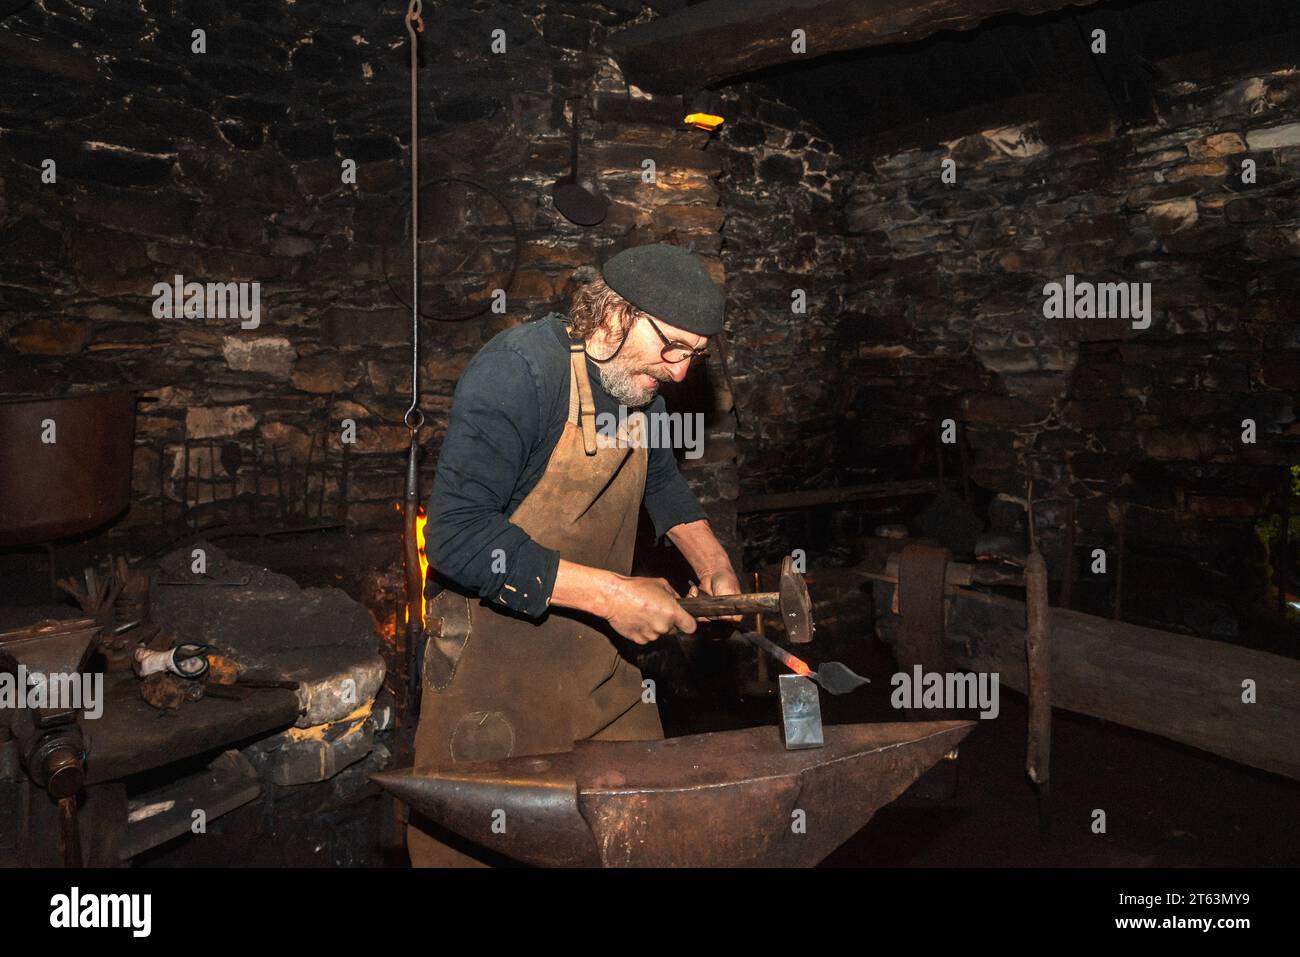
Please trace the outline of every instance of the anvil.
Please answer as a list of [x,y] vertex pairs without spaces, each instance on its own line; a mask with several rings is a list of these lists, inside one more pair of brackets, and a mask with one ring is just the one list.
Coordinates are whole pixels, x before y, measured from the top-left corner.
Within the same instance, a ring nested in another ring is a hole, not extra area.
[[648,741],[582,741],[572,751],[458,765],[440,770],[415,768],[371,775],[376,783],[442,826],[489,849],[537,866],[634,867],[813,866],[865,825],[877,809],[898,797],[913,781],[955,749],[975,725],[970,720],[828,726],[823,748],[787,751],[778,727],[769,726]]

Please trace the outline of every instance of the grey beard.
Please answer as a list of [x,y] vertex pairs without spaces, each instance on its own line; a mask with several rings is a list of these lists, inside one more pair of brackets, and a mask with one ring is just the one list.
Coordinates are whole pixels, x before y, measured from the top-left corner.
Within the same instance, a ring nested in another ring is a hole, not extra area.
[[633,383],[633,376],[642,372],[653,376],[659,381],[664,381],[647,370],[630,369],[620,363],[598,364],[598,374],[603,387],[611,396],[624,405],[634,409],[648,404],[657,395],[657,387],[649,388],[642,388]]

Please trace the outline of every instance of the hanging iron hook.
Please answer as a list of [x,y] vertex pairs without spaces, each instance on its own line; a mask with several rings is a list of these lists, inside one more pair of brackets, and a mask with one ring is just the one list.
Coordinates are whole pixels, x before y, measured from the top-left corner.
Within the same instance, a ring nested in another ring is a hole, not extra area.
[[422,4],[421,0],[411,0],[408,8],[407,19],[407,28],[413,41],[415,32],[423,32],[424,26],[422,19]]
[[410,130],[411,186],[412,330],[411,404],[402,420],[411,433],[403,509],[405,574],[407,582],[407,699],[412,716],[418,716],[421,695],[419,669],[425,632],[424,617],[423,577],[419,561],[418,509],[419,487],[419,430],[424,422],[423,412],[419,408],[420,389],[419,296],[419,241],[418,218],[419,199],[418,128],[418,45],[416,34],[423,31],[422,0],[409,0],[406,26],[410,39]]
[[419,263],[418,210],[418,47],[416,34],[423,31],[422,0],[410,0],[406,20],[406,26],[410,41],[410,122],[411,178],[412,338],[411,403],[404,416],[403,421],[412,434],[413,442],[425,420],[419,405]]

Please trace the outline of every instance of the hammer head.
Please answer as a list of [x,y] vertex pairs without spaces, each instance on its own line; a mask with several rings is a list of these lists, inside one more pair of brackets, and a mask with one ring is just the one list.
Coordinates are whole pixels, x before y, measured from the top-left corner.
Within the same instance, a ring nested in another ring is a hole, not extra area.
[[814,629],[811,612],[811,601],[803,576],[793,570],[791,556],[786,556],[782,561],[779,586],[779,607],[789,641],[796,644],[803,644],[812,641]]

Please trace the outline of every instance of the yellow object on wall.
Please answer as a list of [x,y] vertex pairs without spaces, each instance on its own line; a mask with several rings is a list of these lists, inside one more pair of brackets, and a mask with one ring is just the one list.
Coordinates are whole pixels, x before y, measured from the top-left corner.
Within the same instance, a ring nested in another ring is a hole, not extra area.
[[723,117],[706,113],[690,113],[684,119],[684,123],[707,131],[711,131],[715,129],[725,121]]

